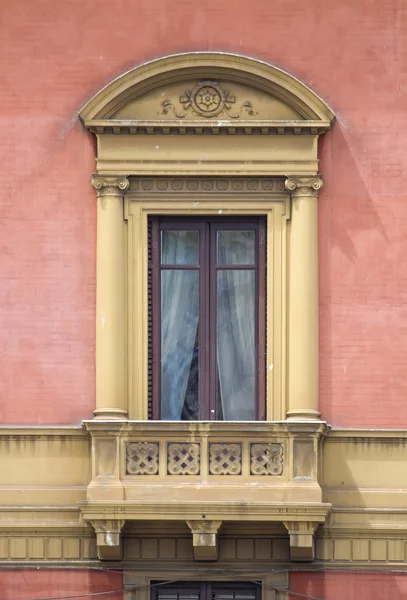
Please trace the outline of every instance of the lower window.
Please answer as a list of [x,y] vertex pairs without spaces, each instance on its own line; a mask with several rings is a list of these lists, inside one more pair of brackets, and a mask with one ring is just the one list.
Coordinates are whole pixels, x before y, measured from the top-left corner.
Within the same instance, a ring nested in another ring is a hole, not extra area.
[[264,419],[265,374],[265,221],[260,216],[234,220],[214,217],[197,219],[173,219],[156,217],[150,219],[150,299],[150,351],[151,411],[153,419],[176,420],[212,420],[245,421]]
[[162,585],[160,582],[153,582],[151,589],[151,600],[261,600],[261,584],[257,583],[227,582],[191,582],[187,581]]

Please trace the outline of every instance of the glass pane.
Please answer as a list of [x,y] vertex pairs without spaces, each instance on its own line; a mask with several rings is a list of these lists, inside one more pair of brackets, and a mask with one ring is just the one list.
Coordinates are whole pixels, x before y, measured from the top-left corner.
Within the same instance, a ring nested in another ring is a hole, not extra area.
[[255,230],[225,230],[217,232],[217,265],[229,265],[242,264],[249,265],[255,263]]
[[199,416],[199,398],[198,394],[199,370],[199,272],[195,270],[168,270],[161,271],[161,419],[166,420],[197,420]]
[[161,230],[161,263],[164,265],[198,265],[199,247],[199,231],[189,231]]
[[255,420],[255,270],[218,270],[217,275],[217,408],[217,418],[230,421],[237,420]]

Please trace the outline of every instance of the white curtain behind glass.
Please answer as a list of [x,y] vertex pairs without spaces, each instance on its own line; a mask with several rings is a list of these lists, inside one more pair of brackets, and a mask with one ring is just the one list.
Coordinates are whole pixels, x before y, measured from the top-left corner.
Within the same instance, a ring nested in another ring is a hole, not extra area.
[[[198,325],[199,307],[199,275],[198,270],[179,270],[170,269],[161,271],[161,418],[165,420],[180,420],[185,398]],[[162,251],[162,264],[183,265],[196,263],[196,256],[197,248],[191,243],[191,236],[183,235],[193,232],[166,231],[163,238]]]
[[[219,270],[217,282],[217,361],[223,416],[223,420],[255,420],[255,414],[254,404],[255,382],[255,270]],[[229,242],[219,247],[218,259],[221,264],[248,264],[253,263],[254,255],[254,232],[234,231],[227,236]]]

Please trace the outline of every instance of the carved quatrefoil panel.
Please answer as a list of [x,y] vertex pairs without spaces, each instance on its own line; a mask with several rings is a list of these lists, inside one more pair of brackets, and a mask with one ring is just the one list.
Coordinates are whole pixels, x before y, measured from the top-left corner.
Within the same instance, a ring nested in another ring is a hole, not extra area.
[[212,475],[240,475],[242,471],[242,445],[238,443],[209,443],[209,473]]
[[[243,464],[243,446],[241,442],[229,443],[215,442],[208,445],[208,459],[207,466],[209,475],[222,476],[241,475]],[[165,474],[160,471],[159,456],[160,442],[131,442],[126,445],[126,474],[139,476]],[[200,475],[201,467],[201,443],[172,442],[167,444],[167,475],[177,475],[192,476]],[[279,443],[250,443],[250,476],[277,476],[282,474],[284,466],[283,445]]]
[[250,471],[251,475],[281,475],[283,472],[283,444],[263,443],[250,443]]
[[200,469],[200,443],[168,443],[167,464],[167,471],[169,475],[199,475]]
[[159,471],[159,442],[136,442],[127,444],[126,451],[126,470],[127,474],[136,475],[157,475]]

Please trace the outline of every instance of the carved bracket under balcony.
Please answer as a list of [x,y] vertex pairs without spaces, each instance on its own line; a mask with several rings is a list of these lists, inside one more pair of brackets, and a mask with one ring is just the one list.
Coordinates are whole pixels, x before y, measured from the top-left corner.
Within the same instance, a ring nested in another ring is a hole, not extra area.
[[191,530],[193,538],[193,543],[194,559],[200,561],[210,561],[217,560],[218,556],[218,531],[223,521],[211,520],[194,520],[192,521],[187,521],[187,524]]
[[98,553],[98,558],[101,560],[121,560],[122,556],[122,548],[121,531],[125,521],[117,519],[107,520],[99,519],[90,521],[95,530]]
[[315,546],[314,539],[314,534],[320,523],[307,521],[284,521],[284,524],[289,533],[290,539],[290,556],[293,561],[312,561],[314,558],[314,550]]

